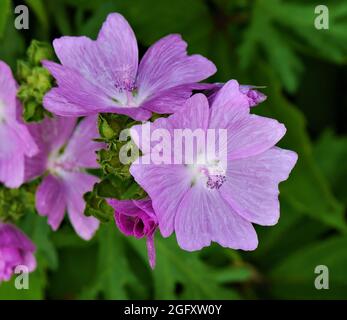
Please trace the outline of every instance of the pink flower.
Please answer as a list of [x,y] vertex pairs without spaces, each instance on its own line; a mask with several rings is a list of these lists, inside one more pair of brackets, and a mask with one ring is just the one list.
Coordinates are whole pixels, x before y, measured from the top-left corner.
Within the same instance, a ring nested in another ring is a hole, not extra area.
[[51,90],[44,98],[44,107],[55,114],[66,116],[82,116],[96,114],[102,112],[124,114],[129,116],[136,120],[145,120],[149,118],[152,112],[161,113],[174,113],[191,94],[193,89],[203,88],[204,85],[196,83],[216,73],[216,66],[204,57],[197,55],[188,56],[186,51],[187,45],[179,35],[169,35],[161,39],[150,47],[138,66],[138,48],[136,39],[133,31],[124,17],[117,13],[113,13],[108,16],[101,29],[96,42],[86,37],[64,37],[54,40],[53,45],[61,65],[45,60],[44,65],[56,79],[58,87]]
[[[225,129],[227,133],[225,150],[218,150],[214,159],[196,151],[195,158],[206,160],[189,164],[144,164],[144,161],[132,164],[130,172],[151,198],[154,210],[158,219],[160,231],[165,238],[175,232],[180,247],[188,251],[199,250],[214,241],[225,247],[247,250],[256,249],[258,242],[252,223],[268,226],[276,224],[279,218],[278,183],[287,179],[297,160],[297,153],[274,146],[284,135],[286,130],[284,126],[275,120],[251,114],[247,95],[243,94],[237,82],[233,80],[226,83],[219,91],[210,108],[207,98],[201,94],[197,94],[187,100],[181,111],[169,117],[156,120],[152,125],[153,129],[166,129],[174,136],[175,129],[199,129],[205,132],[209,129]],[[139,160],[144,160],[149,151],[146,139],[141,136],[142,124],[131,129],[134,140],[144,154]],[[221,161],[217,155],[226,153],[226,161]],[[175,148],[171,142],[171,150]],[[152,145],[152,150],[156,145]]]
[[267,97],[266,96],[266,95],[256,89],[256,87],[248,85],[240,85],[240,91],[246,95],[248,99],[249,103],[249,106],[252,107],[256,106],[261,103],[265,101]]
[[28,268],[28,272],[34,271],[36,267],[36,260],[34,256],[35,246],[29,238],[17,228],[11,224],[7,224],[0,222],[0,282],[9,280],[14,272],[16,267],[20,265],[26,266]]
[[[263,102],[267,99],[266,95],[259,91],[256,86],[246,85],[240,85],[239,88],[241,93],[245,95],[248,101],[249,105],[249,107],[254,107]],[[212,105],[213,101],[216,96],[218,92],[224,85],[223,83],[214,83],[216,84],[211,84],[205,91],[209,101],[210,105]]]
[[155,265],[155,258],[154,235],[158,225],[157,219],[152,207],[151,199],[137,200],[123,200],[121,201],[113,199],[109,199],[108,202],[115,210],[115,222],[121,232],[127,236],[133,236],[137,238],[147,237],[147,248],[150,265],[153,269]]
[[38,150],[36,145],[27,128],[20,118],[20,107],[19,102],[16,97],[17,89],[17,85],[10,69],[4,62],[0,61],[0,181],[10,188],[18,188],[24,181],[24,168],[25,156],[30,157],[36,154]]
[[97,128],[97,116],[91,116],[84,119],[76,126],[76,118],[69,118],[57,117],[53,119],[45,119],[42,123],[31,125],[30,130],[36,141],[40,150],[39,154],[35,157],[26,159],[26,182],[47,172],[38,188],[36,194],[36,207],[40,215],[48,217],[48,223],[54,231],[58,229],[65,215],[65,210],[67,210],[70,220],[77,234],[84,239],[88,240],[93,236],[99,225],[98,220],[93,217],[85,217],[84,212],[85,203],[83,196],[86,192],[91,191],[98,178],[86,172],[86,168],[98,168],[96,151],[104,146],[100,143],[92,140],[98,137]]

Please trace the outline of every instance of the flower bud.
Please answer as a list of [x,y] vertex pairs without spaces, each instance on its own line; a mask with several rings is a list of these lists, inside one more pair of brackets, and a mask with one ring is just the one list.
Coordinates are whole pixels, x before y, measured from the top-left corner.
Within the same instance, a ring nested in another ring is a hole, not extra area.
[[32,272],[36,267],[36,260],[34,256],[35,246],[29,238],[20,230],[16,227],[14,225],[0,222],[0,282],[9,280],[13,274],[17,266],[22,265],[27,267],[29,272]]
[[47,43],[42,42],[35,40],[33,40],[30,45],[27,51],[27,53],[30,63],[34,65],[38,65],[42,62],[41,61],[45,59],[50,60],[48,59],[53,59],[54,55],[52,47]]

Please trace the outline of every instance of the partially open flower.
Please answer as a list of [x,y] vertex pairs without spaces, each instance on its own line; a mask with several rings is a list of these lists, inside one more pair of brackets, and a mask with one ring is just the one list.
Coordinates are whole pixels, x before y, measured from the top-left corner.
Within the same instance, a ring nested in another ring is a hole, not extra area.
[[155,264],[154,234],[158,225],[157,219],[152,207],[151,199],[137,200],[124,200],[122,201],[111,199],[107,201],[115,210],[115,222],[121,232],[128,236],[133,236],[137,238],[147,237],[147,245],[149,261],[151,267],[154,268]]
[[36,260],[34,256],[35,246],[29,238],[17,228],[14,225],[2,223],[0,221],[0,282],[9,280],[14,272],[16,267],[20,265],[27,266],[28,272],[32,272],[36,267]]

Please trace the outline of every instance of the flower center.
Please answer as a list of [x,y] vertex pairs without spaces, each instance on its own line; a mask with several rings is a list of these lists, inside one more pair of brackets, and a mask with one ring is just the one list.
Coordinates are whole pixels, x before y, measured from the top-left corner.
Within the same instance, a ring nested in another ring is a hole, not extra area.
[[76,164],[71,161],[60,161],[58,160],[53,163],[53,168],[57,169],[58,170],[71,171],[76,171]]
[[124,106],[136,107],[138,105],[135,100],[137,93],[137,88],[133,76],[134,72],[132,67],[128,65],[123,65],[120,69],[115,71],[116,73],[116,77],[118,80],[114,82],[114,86],[118,92],[114,98],[115,102],[119,103]]
[[54,152],[49,156],[48,163],[48,171],[53,174],[56,175],[60,176],[67,172],[79,172],[80,170],[74,161],[65,157],[64,156],[63,154],[59,154],[59,152]]
[[222,165],[221,161],[217,159],[209,160],[205,160],[204,157],[199,156],[195,164],[189,167],[192,173],[192,182],[193,184],[199,180],[203,182],[206,188],[213,190],[215,189],[218,190],[223,184],[226,180],[225,170]]

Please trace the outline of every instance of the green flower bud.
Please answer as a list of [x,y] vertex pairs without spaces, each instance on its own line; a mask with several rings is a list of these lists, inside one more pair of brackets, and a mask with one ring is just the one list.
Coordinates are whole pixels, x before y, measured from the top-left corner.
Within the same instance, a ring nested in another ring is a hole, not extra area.
[[27,82],[29,86],[30,86],[43,95],[45,93],[51,88],[51,82],[52,78],[47,70],[41,67],[35,67],[31,70],[31,74],[27,77]]
[[32,41],[27,51],[28,58],[30,63],[34,65],[40,65],[41,61],[45,59],[50,60],[52,60],[54,56],[54,53],[52,48],[49,44],[35,40],[32,40]]
[[31,73],[31,67],[29,63],[25,61],[21,60],[18,60],[17,63],[17,76],[19,80],[25,80],[28,78]]
[[116,136],[116,133],[112,128],[107,121],[103,116],[99,115],[98,121],[99,131],[101,137],[107,140],[110,140]]
[[4,186],[0,186],[0,221],[16,221],[20,219],[28,210],[34,210],[34,192],[30,191],[30,186],[24,187],[17,189],[8,189]]
[[37,119],[41,119],[44,117],[43,110],[38,103],[34,100],[30,100],[24,103],[24,113],[23,115],[27,122],[28,121],[34,121]]
[[112,207],[108,205],[105,199],[100,197],[93,191],[89,192],[84,195],[84,199],[86,202],[86,207],[84,213],[87,216],[92,216],[98,219],[100,222],[105,223],[109,222],[113,220],[114,211]]
[[101,114],[103,115],[99,115],[98,123],[99,127],[99,132],[101,136],[104,140],[109,141],[118,137],[122,129],[126,128],[128,121],[129,123],[129,118],[126,116],[114,114]]
[[51,114],[43,108],[42,103],[43,97],[51,88],[53,84],[53,78],[50,74],[49,71],[42,67],[40,61],[43,59],[53,59],[53,52],[52,48],[49,44],[33,40],[27,51],[28,59],[27,61],[19,61],[17,65],[17,72],[20,85],[17,96],[21,100],[24,110],[24,120],[28,122],[35,121],[39,121],[43,119],[45,115]]
[[17,97],[23,102],[29,100],[31,96],[32,94],[33,93],[29,91],[32,91],[28,85],[24,84],[20,86],[17,93]]

